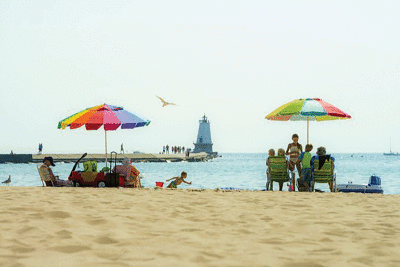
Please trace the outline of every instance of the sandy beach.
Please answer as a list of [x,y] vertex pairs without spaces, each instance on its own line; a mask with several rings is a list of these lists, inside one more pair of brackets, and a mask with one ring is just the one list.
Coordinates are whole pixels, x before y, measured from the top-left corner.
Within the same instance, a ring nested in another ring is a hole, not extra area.
[[331,193],[252,192],[248,191],[237,192],[154,189],[74,188],[8,187],[2,186],[0,190],[1,202],[0,237],[0,266],[400,266],[400,225],[400,195],[375,195]]

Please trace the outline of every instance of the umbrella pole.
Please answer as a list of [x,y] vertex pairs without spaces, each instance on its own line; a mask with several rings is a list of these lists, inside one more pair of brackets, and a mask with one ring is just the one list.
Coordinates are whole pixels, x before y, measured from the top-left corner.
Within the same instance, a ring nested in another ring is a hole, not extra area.
[[307,117],[307,144],[309,144],[309,117]]
[[105,165],[107,168],[107,131],[105,131]]

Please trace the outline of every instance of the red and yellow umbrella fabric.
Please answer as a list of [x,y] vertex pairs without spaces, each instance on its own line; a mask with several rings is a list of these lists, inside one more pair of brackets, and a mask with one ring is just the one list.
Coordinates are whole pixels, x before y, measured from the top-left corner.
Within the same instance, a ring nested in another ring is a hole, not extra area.
[[349,119],[352,117],[338,108],[329,103],[318,98],[308,98],[306,99],[297,99],[283,105],[272,112],[265,117],[265,118],[269,120],[280,121],[307,121],[307,144],[309,141],[309,121],[325,121],[332,120]]

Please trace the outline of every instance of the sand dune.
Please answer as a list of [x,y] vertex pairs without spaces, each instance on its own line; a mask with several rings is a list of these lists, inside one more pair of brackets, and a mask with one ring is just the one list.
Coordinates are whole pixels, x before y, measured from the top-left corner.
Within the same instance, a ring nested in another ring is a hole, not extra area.
[[237,192],[176,190],[73,188],[1,187],[0,248],[0,266],[400,266],[400,210],[400,195],[331,194],[276,192]]

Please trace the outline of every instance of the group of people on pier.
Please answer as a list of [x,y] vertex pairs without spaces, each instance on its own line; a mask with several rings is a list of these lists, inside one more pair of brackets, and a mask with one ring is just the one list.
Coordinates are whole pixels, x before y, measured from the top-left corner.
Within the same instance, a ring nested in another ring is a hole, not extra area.
[[[183,153],[184,155],[185,151],[185,147],[183,146],[172,146],[171,149],[171,153],[173,154],[179,154]],[[162,154],[168,154],[170,153],[169,150],[170,149],[169,145],[165,145],[167,146],[163,146],[163,150]]]

